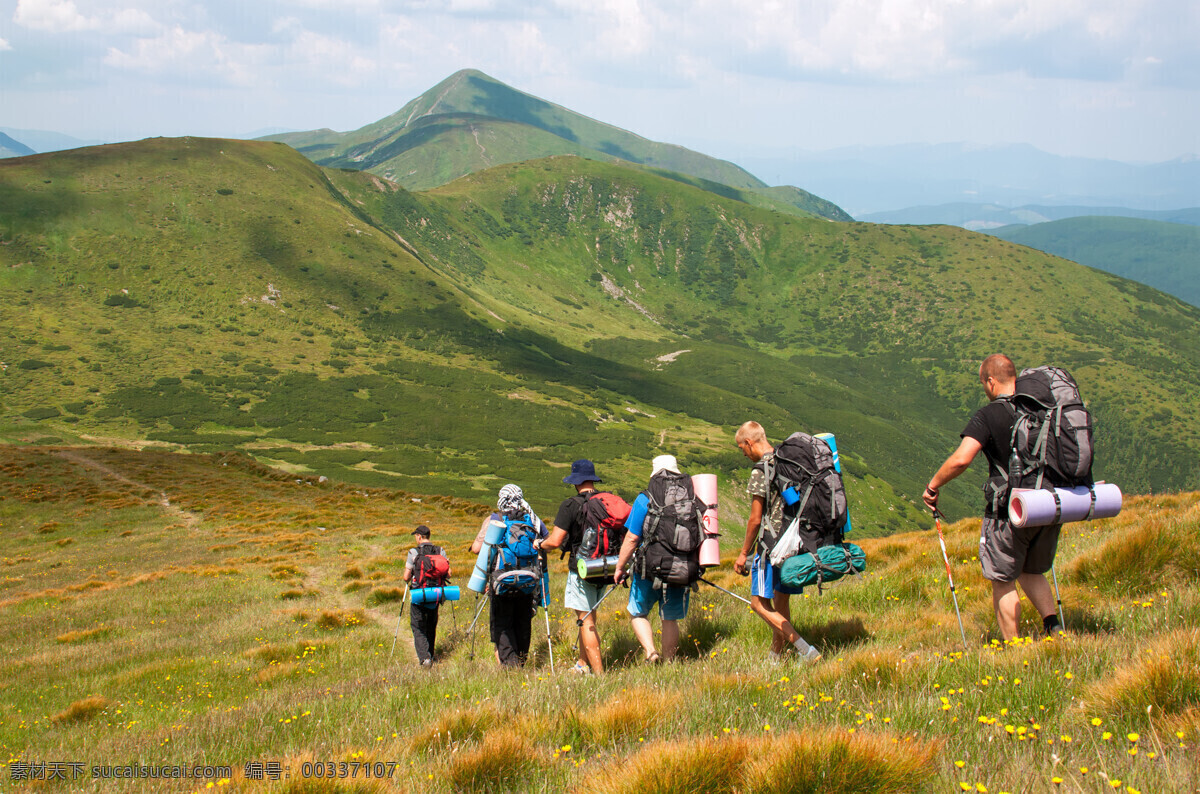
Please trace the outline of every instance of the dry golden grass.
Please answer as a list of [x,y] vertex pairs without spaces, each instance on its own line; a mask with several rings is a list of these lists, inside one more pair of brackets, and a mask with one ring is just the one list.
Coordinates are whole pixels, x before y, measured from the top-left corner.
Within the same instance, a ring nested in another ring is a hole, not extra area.
[[924,791],[936,771],[936,762],[940,747],[939,743],[902,742],[899,736],[884,734],[851,734],[844,731],[819,729],[785,733],[774,741],[758,740],[754,751],[749,754],[742,774],[743,790],[764,794],[825,791],[846,794],[885,792],[895,794]]
[[869,690],[888,689],[899,685],[919,664],[910,660],[901,652],[892,648],[869,647],[857,649],[818,667],[810,679],[817,688],[825,688],[837,683],[850,683]]
[[741,738],[701,738],[649,743],[631,757],[610,763],[589,773],[575,791],[584,794],[694,794],[699,791],[708,794],[733,794],[740,791],[741,768],[751,754],[765,748],[762,742]]
[[92,696],[72,703],[67,709],[54,715],[50,718],[51,724],[64,725],[86,722],[97,717],[115,704],[103,696]]
[[98,627],[92,629],[68,632],[58,635],[56,639],[58,643],[67,644],[77,643],[112,633],[110,628],[104,627]]
[[486,704],[479,707],[444,711],[426,728],[418,732],[413,738],[412,745],[414,749],[425,750],[452,749],[464,742],[478,741],[494,726],[500,721],[500,713],[492,704]]
[[367,597],[367,604],[370,606],[391,602],[400,601],[404,596],[404,588],[400,587],[393,586],[389,587],[374,587]]
[[331,630],[360,627],[366,624],[369,620],[362,608],[352,610],[322,610],[315,620],[315,625],[324,630]]
[[1200,705],[1200,629],[1180,629],[1161,636],[1128,663],[1117,668],[1110,677],[1092,684],[1086,691],[1086,706],[1091,713],[1108,716],[1131,717],[1143,714],[1150,708],[1152,715],[1181,714]]
[[521,731],[510,728],[488,731],[478,746],[453,755],[446,772],[447,780],[454,791],[526,791],[530,786],[522,782],[546,765],[545,752],[539,752]]
[[586,709],[569,706],[563,711],[560,722],[568,735],[577,735],[585,746],[601,747],[631,740],[636,741],[650,734],[673,714],[677,714],[682,695],[676,692],[642,688],[636,688],[618,693],[611,700]]
[[1147,516],[1136,525],[1128,518],[1113,526],[1113,538],[1094,551],[1077,557],[1070,567],[1072,574],[1085,584],[1096,584],[1107,592],[1137,594],[1149,592],[1169,583],[1200,582],[1200,535],[1185,523],[1156,516]]
[[650,743],[635,755],[592,772],[576,790],[582,794],[690,794],[694,792],[780,792],[835,792],[839,794],[924,791],[935,774],[940,744],[905,741],[892,734],[862,735],[824,728],[752,738],[738,737],[668,740]]

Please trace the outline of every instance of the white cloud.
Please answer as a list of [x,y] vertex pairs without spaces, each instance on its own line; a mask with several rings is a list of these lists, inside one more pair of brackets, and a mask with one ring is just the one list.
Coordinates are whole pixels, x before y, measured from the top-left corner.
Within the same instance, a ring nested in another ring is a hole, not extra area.
[[261,70],[272,49],[265,45],[250,45],[231,41],[219,34],[209,31],[189,31],[177,25],[152,38],[138,38],[128,51],[112,47],[103,59],[105,65],[119,69],[146,73],[158,77],[185,77],[197,84],[208,82],[215,78],[220,82],[249,87],[261,84]]
[[140,9],[125,7],[107,10],[91,15],[83,14],[72,0],[18,0],[13,19],[17,24],[30,29],[53,33],[64,33],[84,31],[98,31],[104,33],[149,33],[161,27],[149,14]]
[[18,0],[13,19],[17,24],[31,29],[57,33],[93,29],[98,27],[98,21],[81,14],[75,4],[69,0]]
[[7,51],[11,50],[12,48],[8,41],[3,38],[0,38],[0,52]]

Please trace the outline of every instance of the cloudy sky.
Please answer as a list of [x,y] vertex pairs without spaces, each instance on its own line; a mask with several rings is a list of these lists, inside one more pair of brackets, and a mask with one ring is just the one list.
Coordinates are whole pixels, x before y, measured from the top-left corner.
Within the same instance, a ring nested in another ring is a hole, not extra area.
[[920,142],[1030,143],[1053,153],[1146,162],[1200,153],[1200,2],[1186,0],[0,0],[0,126],[64,132],[84,139],[121,140],[160,135],[243,135],[267,128],[351,130],[387,115],[459,68],[478,68],[514,87],[654,139],[675,142],[731,159],[846,146]]

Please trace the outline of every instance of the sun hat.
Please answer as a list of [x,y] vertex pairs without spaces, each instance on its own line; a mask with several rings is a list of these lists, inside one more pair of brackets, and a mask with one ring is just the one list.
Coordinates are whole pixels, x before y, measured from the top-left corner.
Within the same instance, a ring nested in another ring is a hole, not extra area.
[[590,460],[584,459],[573,461],[571,468],[571,473],[567,476],[563,478],[563,482],[568,484],[577,485],[587,482],[603,482],[596,474],[594,465]]
[[668,471],[676,474],[680,474],[676,458],[672,455],[661,455],[654,458],[652,462],[652,476],[662,471]]

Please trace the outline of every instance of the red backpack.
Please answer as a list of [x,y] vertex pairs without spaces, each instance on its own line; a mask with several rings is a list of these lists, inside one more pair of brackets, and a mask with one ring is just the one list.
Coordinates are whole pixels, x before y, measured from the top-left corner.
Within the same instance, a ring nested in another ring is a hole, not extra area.
[[413,567],[413,585],[416,589],[445,586],[449,577],[450,567],[449,562],[441,548],[429,543],[423,543],[417,546],[417,554]]
[[589,560],[618,554],[625,535],[624,522],[630,514],[631,506],[620,497],[609,492],[596,492],[587,498],[584,508],[584,528],[580,544],[575,555]]

